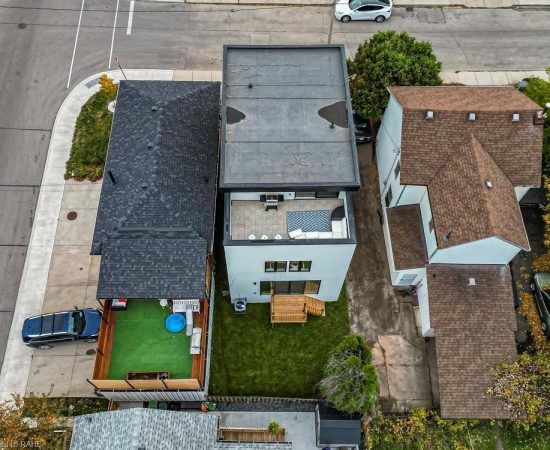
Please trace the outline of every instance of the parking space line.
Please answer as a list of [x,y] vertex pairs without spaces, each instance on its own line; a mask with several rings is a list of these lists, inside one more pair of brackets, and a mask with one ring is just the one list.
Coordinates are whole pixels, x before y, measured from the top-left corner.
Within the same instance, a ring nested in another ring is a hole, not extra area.
[[135,2],[134,0],[131,0],[130,3],[129,13],[127,29],[127,35],[131,35],[131,31],[133,19],[133,17]]
[[80,27],[81,23],[85,1],[86,0],[82,0],[81,8],[78,23],[74,46],[72,56],[69,73],[68,77],[67,88],[69,88],[71,79],[72,72],[75,56],[79,34]]
[[117,19],[118,15],[119,3],[120,0],[117,0],[115,13],[113,25],[112,37],[110,50],[108,66],[109,70],[111,68],[112,56],[113,52],[114,42],[116,27]]

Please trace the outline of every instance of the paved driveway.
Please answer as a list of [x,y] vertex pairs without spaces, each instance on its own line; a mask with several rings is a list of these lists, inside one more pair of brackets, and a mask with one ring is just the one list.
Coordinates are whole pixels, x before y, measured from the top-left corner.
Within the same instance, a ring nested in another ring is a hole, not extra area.
[[382,227],[379,213],[380,205],[376,166],[372,160],[372,146],[362,144],[358,148],[359,162],[362,179],[361,189],[354,194],[354,205],[358,244],[347,276],[347,291],[349,302],[350,325],[353,332],[364,336],[373,346],[373,356],[379,380],[379,398],[381,407],[384,412],[399,412],[412,407],[431,407],[438,403],[435,363],[435,350],[432,343],[427,344],[424,339],[418,336],[410,297],[401,296],[396,294],[391,284]]
[[[100,307],[95,298],[99,271],[100,256],[90,256],[90,250],[101,186],[101,182],[94,183],[67,181],[64,188],[46,289],[42,307],[42,313],[90,307]],[[73,397],[93,396],[93,387],[85,380],[92,376],[96,350],[96,343],[77,342],[61,344],[47,350],[37,349],[33,350],[31,367],[26,392],[45,393],[51,389],[54,396],[63,394]],[[73,221],[67,218],[68,212],[77,212],[77,217]]]

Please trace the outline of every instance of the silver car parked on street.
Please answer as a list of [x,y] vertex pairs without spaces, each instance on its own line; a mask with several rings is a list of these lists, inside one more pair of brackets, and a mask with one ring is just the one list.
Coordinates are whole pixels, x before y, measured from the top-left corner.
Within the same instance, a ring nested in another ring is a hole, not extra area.
[[346,23],[355,20],[372,20],[378,23],[381,23],[388,19],[391,15],[392,7],[392,0],[343,0],[336,3],[335,8],[335,17],[342,22]]

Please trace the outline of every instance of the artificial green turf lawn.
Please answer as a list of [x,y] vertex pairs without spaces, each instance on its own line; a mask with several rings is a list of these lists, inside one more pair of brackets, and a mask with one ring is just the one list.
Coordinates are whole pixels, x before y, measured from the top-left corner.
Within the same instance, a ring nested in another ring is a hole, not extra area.
[[326,317],[321,318],[310,315],[306,324],[277,324],[272,329],[270,321],[270,304],[248,304],[246,314],[236,315],[229,300],[220,295],[221,289],[225,289],[225,280],[217,280],[218,287],[215,300],[211,367],[210,374],[210,395],[275,396],[280,397],[315,398],[319,396],[316,386],[321,379],[324,365],[329,352],[350,332],[349,328],[346,296],[344,288],[338,301],[326,304]]
[[157,300],[130,299],[126,311],[117,311],[112,351],[108,379],[125,379],[128,372],[162,371],[169,371],[171,379],[189,379],[191,374],[192,357],[190,353],[190,337],[186,336],[185,331],[174,333],[168,332],[165,327],[165,319],[170,313],[168,308],[162,309]]

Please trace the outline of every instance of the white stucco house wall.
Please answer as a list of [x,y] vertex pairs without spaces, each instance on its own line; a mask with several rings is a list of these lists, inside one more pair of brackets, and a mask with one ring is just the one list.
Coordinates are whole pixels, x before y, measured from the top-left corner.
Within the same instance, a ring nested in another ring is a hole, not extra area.
[[323,302],[337,301],[356,246],[355,225],[351,193],[359,188],[360,180],[355,143],[344,50],[342,46],[230,46],[224,48],[224,80],[222,96],[222,123],[220,169],[220,188],[224,201],[223,240],[231,301],[244,300],[248,302],[270,302],[273,295],[304,295]]

